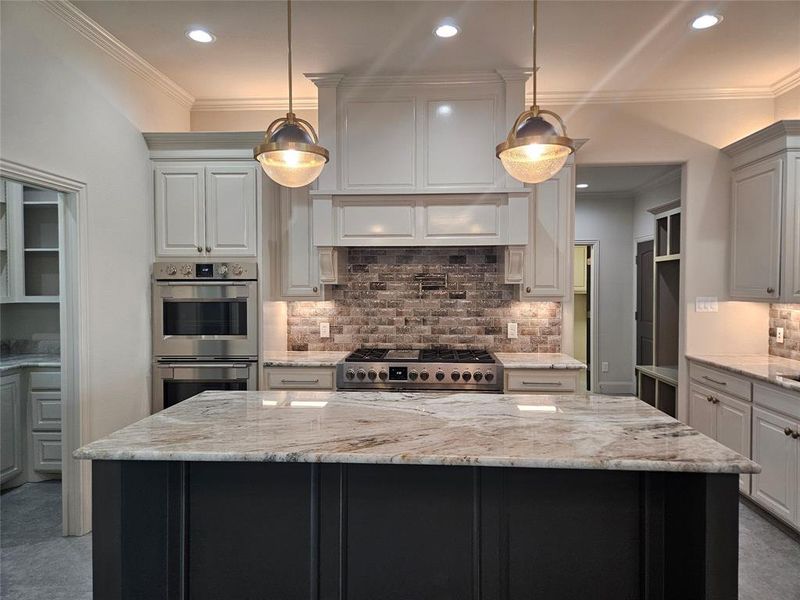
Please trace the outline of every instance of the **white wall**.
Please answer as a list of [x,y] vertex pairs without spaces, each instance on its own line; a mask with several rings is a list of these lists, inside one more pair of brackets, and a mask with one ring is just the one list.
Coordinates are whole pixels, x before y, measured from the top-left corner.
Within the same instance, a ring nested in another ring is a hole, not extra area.
[[[633,226],[633,197],[624,195],[600,194],[576,194],[575,242],[595,240],[599,242],[592,262],[597,294],[596,337],[597,356],[592,358],[592,369],[597,371],[598,393],[634,393],[633,344],[633,256],[632,252]],[[608,362],[609,372],[601,372],[601,362]]]
[[87,325],[90,363],[82,366],[88,376],[88,393],[80,400],[89,402],[91,438],[97,438],[140,418],[148,412],[150,362],[149,271],[152,255],[151,179],[148,152],[139,130],[188,130],[189,111],[124,68],[42,6],[33,2],[4,2],[0,5],[1,29],[0,114],[0,157],[87,183],[88,214],[82,215],[88,226],[89,264],[82,265],[88,272],[89,321]]
[[[288,108],[288,104],[286,109],[280,110],[251,110],[247,111],[227,110],[192,110],[191,115],[191,131],[265,131],[271,122],[275,119],[285,117]],[[317,110],[298,109],[294,111],[298,117],[309,121],[317,129]]]
[[644,238],[654,238],[655,216],[648,210],[681,199],[681,185],[680,168],[678,167],[674,176],[670,174],[667,178],[661,178],[657,181],[635,192],[633,207],[634,215],[633,236],[634,240],[640,240]]
[[775,103],[775,120],[800,119],[800,85],[776,98]]

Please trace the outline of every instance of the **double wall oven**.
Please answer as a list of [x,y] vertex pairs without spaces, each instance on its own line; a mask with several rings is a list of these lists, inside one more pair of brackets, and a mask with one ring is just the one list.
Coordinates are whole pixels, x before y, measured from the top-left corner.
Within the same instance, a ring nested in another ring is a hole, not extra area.
[[240,262],[190,263],[159,262],[154,264],[152,293],[153,307],[153,348],[154,362],[152,411],[158,412],[205,390],[257,390],[258,320],[258,298],[257,265],[253,260]]

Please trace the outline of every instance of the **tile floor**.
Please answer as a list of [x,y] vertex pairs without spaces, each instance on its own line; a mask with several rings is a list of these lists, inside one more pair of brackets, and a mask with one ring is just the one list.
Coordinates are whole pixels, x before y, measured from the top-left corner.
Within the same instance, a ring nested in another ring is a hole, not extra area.
[[[0,495],[0,599],[9,600],[91,600],[91,536],[61,538],[61,486],[58,481],[25,485]],[[800,543],[744,504],[740,504],[740,600],[800,600]]]

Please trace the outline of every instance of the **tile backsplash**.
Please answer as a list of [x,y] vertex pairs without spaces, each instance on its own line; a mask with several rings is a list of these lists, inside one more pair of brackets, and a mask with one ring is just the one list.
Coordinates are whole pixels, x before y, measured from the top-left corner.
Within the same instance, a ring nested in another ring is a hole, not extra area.
[[[444,346],[456,348],[485,348],[498,351],[559,352],[561,348],[561,304],[557,302],[519,302],[514,300],[515,286],[504,284],[503,247],[425,247],[373,248],[348,248],[347,268],[343,283],[330,289],[327,302],[288,302],[288,344],[290,350],[351,350],[361,346],[416,348]],[[518,339],[506,339],[507,322],[518,323]],[[319,338],[320,322],[330,322],[331,338]]]
[[[769,318],[769,354],[793,359],[800,360],[800,304],[771,304]],[[784,344],[777,343],[776,332],[777,327],[784,327]]]

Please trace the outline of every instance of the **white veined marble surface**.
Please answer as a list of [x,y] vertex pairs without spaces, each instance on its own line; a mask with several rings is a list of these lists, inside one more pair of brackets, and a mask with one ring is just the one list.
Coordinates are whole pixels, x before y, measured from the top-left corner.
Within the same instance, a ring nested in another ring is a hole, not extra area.
[[586,369],[586,365],[569,355],[562,353],[545,353],[501,352],[494,354],[505,369],[559,369],[564,370],[569,369],[573,370]]
[[800,377],[800,361],[787,358],[764,354],[754,355],[687,355],[687,359],[703,364],[719,368],[733,373],[750,377],[788,389],[800,392],[800,382],[790,379],[790,377]]
[[266,351],[263,356],[263,365],[269,367],[333,367],[342,362],[349,352],[343,351]]
[[720,473],[758,472],[759,466],[751,461],[633,397],[589,395],[551,396],[451,393],[340,392],[206,392],[149,417],[75,451],[74,457],[84,459],[365,463],[494,466],[511,467],[665,471]]

